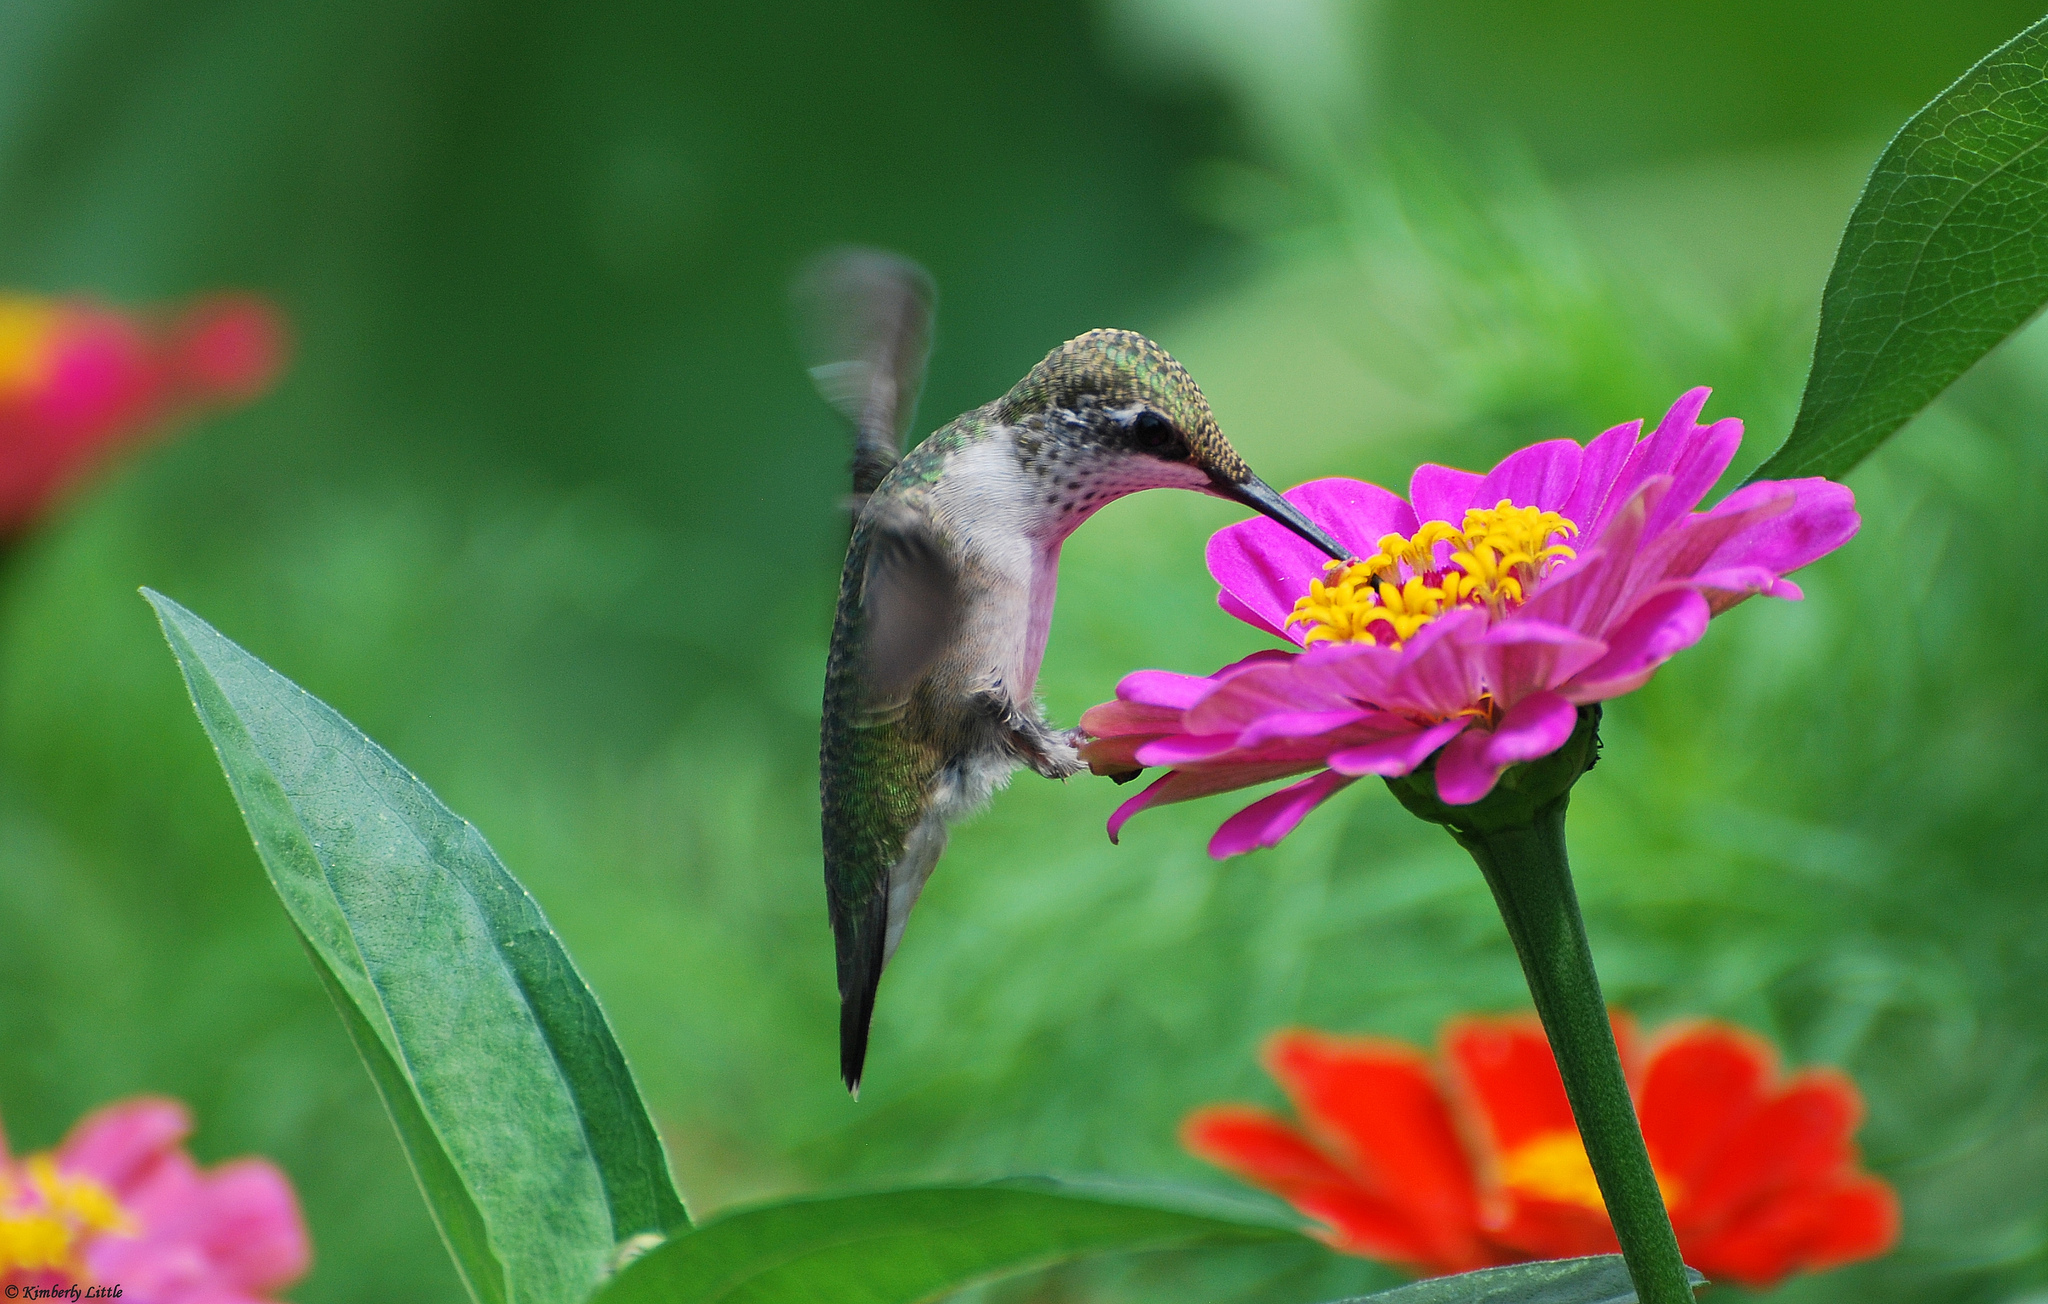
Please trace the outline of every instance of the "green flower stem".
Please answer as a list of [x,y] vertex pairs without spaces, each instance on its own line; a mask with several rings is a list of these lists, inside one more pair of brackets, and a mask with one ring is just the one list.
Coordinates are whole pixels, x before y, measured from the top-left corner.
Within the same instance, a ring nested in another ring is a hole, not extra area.
[[1492,796],[1470,806],[1448,807],[1436,798],[1433,770],[1388,783],[1410,812],[1444,826],[1477,862],[1496,899],[1556,1058],[1570,1104],[1641,1304],[1692,1304],[1694,1297],[1633,1107],[1589,947],[1569,868],[1564,827],[1571,786],[1596,759],[1599,708],[1582,708],[1579,728],[1558,754],[1509,770]]

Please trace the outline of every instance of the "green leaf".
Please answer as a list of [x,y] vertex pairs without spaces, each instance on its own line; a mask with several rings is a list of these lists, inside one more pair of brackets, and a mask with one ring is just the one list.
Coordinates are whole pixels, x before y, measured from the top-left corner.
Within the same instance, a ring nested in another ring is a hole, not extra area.
[[1256,1216],[1136,1202],[1132,1195],[1053,1185],[1005,1185],[927,1187],[878,1193],[797,1199],[734,1213],[664,1244],[626,1268],[595,1297],[591,1304],[749,1304],[914,1304],[990,1279],[1105,1253],[1264,1243],[1298,1238],[1299,1232]]
[[176,603],[147,590],[269,875],[383,1097],[437,1223],[473,1296],[487,1304],[553,1304],[583,1299],[611,1265],[619,1243],[688,1226],[662,1147],[602,1011],[531,896],[504,868],[475,829],[442,805],[420,781],[333,710],[278,675]]
[[1881,156],[1850,219],[1825,290],[1814,359],[1794,429],[1782,447],[1752,475],[1752,480],[1820,475],[1839,478],[2048,302],[2048,102],[2048,18],[1987,56],[1911,119]]
[[[1340,1304],[1636,1304],[1637,1297],[1620,1254],[1593,1257],[1533,1262],[1450,1276],[1434,1278]],[[1695,1290],[1706,1281],[1702,1275],[1688,1267],[1687,1272]]]

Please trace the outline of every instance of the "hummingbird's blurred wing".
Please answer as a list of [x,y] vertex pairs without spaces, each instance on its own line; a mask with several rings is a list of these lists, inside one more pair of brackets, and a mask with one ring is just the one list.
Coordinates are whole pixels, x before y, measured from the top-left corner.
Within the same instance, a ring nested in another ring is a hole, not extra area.
[[874,522],[862,593],[864,705],[871,717],[899,713],[921,677],[956,636],[962,615],[963,599],[959,574],[921,513],[905,508]]
[[857,429],[852,485],[855,495],[870,494],[900,458],[922,385],[929,349],[936,288],[928,272],[907,258],[879,249],[846,247],[826,251],[808,261],[791,288],[802,346],[816,387]]

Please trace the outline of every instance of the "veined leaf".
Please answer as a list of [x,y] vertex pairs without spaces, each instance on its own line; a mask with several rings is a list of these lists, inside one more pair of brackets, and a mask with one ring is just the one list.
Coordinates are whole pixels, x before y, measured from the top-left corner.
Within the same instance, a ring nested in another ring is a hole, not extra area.
[[[1389,1291],[1336,1304],[1636,1304],[1637,1297],[1620,1254],[1526,1263],[1421,1281]],[[1706,1281],[1698,1271],[1687,1270],[1695,1290]]]
[[792,1200],[734,1213],[666,1243],[627,1267],[593,1298],[592,1304],[729,1304],[910,1304],[933,1299],[974,1283],[1093,1255],[1174,1248],[1265,1243],[1300,1236],[1279,1223],[1117,1198],[1087,1189],[1048,1185],[944,1186]]
[[476,829],[444,807],[416,777],[327,706],[272,671],[177,603],[148,591],[266,869],[387,1105],[423,1192],[470,1292],[484,1304],[569,1304],[588,1295],[624,1241],[687,1226],[663,1150],[604,1015],[533,899],[500,863]]
[[2048,117],[2048,19],[2042,20],[1982,60],[1913,117],[1883,152],[1850,219],[1825,290],[1813,362],[1793,432],[1751,479],[1843,474],[2048,303]]

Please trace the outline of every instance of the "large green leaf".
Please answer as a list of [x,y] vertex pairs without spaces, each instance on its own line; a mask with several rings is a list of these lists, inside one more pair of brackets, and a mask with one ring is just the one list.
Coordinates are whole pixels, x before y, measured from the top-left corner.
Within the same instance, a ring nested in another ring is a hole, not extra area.
[[1128,1196],[1050,1185],[945,1186],[793,1200],[734,1213],[666,1243],[624,1269],[591,1304],[771,1304],[905,1304],[932,1299],[973,1283],[1095,1254],[1260,1243],[1298,1238],[1299,1232],[1256,1217],[1136,1201]]
[[444,807],[417,778],[330,708],[275,673],[176,603],[148,591],[268,873],[385,1101],[430,1206],[472,1295],[488,1304],[567,1304],[587,1296],[624,1242],[688,1226],[661,1145],[603,1013],[536,904],[471,825]]
[[1825,290],[1813,364],[1793,431],[1783,446],[1755,473],[1754,479],[1843,474],[2048,303],[2048,98],[2048,18],[1987,56],[1912,118],[1882,154],[1850,219]]
[[[1339,1304],[1636,1304],[1637,1298],[1621,1255],[1534,1262],[1427,1280]],[[1706,1280],[1701,1274],[1687,1269],[1696,1290]]]

